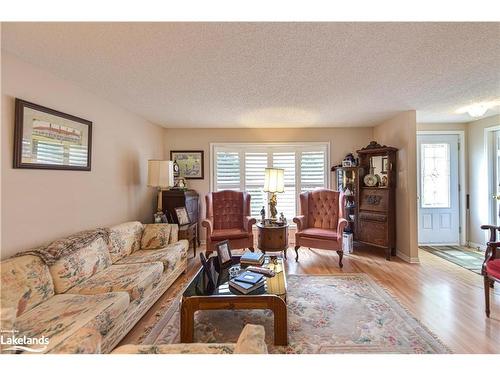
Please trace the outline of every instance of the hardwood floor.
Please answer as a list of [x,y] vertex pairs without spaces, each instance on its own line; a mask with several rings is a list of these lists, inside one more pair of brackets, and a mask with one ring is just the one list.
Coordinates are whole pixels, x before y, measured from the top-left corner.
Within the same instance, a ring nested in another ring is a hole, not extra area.
[[[409,264],[396,257],[390,262],[385,260],[384,252],[378,249],[356,248],[354,253],[344,256],[344,266],[341,271],[338,267],[338,257],[336,252],[313,249],[301,248],[299,262],[295,262],[292,246],[288,251],[288,260],[285,261],[288,274],[321,274],[366,273],[387,289],[416,317],[429,328],[447,345],[456,353],[500,353],[500,285],[496,285],[491,296],[491,318],[486,318],[484,312],[484,294],[482,277],[459,266],[424,251],[420,251],[420,264]],[[137,343],[145,328],[157,319],[155,315],[162,304],[178,292],[183,280],[189,279],[199,267],[199,258],[190,258],[188,268],[188,272],[176,281],[172,287],[167,291],[124,339],[120,344]]]

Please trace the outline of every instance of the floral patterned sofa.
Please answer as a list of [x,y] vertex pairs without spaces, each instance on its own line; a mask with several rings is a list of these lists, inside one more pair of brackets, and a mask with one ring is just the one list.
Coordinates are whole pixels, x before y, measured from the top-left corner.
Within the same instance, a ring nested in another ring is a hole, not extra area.
[[[15,316],[14,328],[17,336],[38,337],[44,336],[50,339],[44,353],[109,353],[143,315],[186,269],[188,241],[178,239],[178,226],[174,224],[150,224],[144,225],[139,222],[129,222],[102,230],[106,235],[89,236],[90,231],[78,233],[34,250],[19,254],[0,263],[1,289],[0,310],[3,323],[5,315]],[[60,254],[58,259],[39,257],[37,251],[46,255]]]

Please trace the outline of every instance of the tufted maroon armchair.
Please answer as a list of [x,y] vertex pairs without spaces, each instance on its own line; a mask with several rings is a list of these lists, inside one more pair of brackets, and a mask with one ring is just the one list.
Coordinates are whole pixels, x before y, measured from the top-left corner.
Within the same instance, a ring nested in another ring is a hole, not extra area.
[[206,194],[206,218],[202,222],[202,226],[206,227],[206,253],[209,254],[214,251],[215,243],[225,240],[229,240],[230,248],[235,249],[248,248],[254,252],[254,242],[252,230],[252,226],[256,223],[256,219],[250,216],[250,202],[251,196],[247,193],[228,190],[219,191]]
[[343,267],[342,260],[343,256],[342,243],[342,235],[348,221],[343,218],[344,212],[344,195],[336,191],[324,189],[320,189],[300,194],[300,201],[301,215],[294,218],[293,220],[297,225],[297,231],[295,235],[295,243],[296,261],[298,261],[298,251],[301,246],[312,248],[316,248],[330,250],[335,250],[339,256],[339,267]]

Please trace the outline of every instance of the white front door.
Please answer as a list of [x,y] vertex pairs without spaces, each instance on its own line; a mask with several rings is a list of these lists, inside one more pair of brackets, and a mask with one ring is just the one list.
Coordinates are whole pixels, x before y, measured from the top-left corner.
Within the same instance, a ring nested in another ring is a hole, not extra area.
[[459,173],[458,155],[459,151],[459,135],[439,135],[418,135],[417,139],[418,203],[418,238],[419,244],[437,244],[460,245]]

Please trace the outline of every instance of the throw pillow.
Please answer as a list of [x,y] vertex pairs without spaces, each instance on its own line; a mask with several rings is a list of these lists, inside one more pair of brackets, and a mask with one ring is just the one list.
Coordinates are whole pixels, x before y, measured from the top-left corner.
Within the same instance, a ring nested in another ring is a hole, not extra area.
[[146,224],[142,235],[141,244],[141,249],[148,250],[157,249],[165,247],[169,244],[169,240],[172,226],[171,224]]

